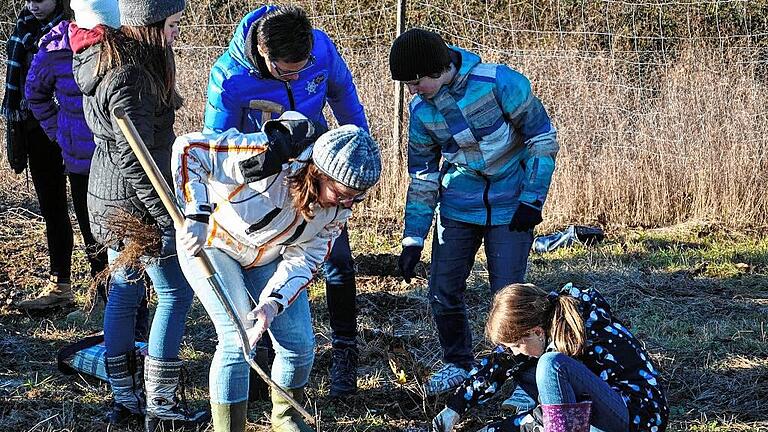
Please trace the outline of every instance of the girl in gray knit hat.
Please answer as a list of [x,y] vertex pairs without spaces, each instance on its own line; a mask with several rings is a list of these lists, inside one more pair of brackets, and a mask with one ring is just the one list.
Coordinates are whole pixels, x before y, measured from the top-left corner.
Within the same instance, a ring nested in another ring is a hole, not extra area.
[[170,152],[175,136],[173,128],[175,112],[183,103],[177,91],[174,55],[171,47],[178,34],[178,26],[185,4],[183,0],[119,0],[121,28],[117,30],[99,26],[90,31],[70,27],[75,78],[84,95],[84,109],[87,122],[94,133],[96,146],[91,167],[88,202],[92,230],[97,239],[108,246],[109,263],[116,261],[122,246],[131,239],[117,238],[108,221],[117,210],[135,215],[158,228],[163,235],[159,253],[145,259],[145,269],[157,294],[158,303],[150,331],[147,356],[143,361],[135,355],[133,338],[137,307],[146,293],[143,279],[136,269],[120,268],[112,270],[109,294],[104,316],[104,335],[107,371],[115,403],[107,418],[110,423],[118,423],[146,412],[145,423],[147,431],[168,430],[185,425],[192,429],[210,419],[207,412],[190,413],[178,403],[177,393],[182,365],[179,354],[187,314],[193,298],[193,293],[180,268],[175,248],[175,232],[172,220],[113,117],[114,110],[119,107],[127,113],[164,176],[170,181]]
[[[249,384],[249,366],[243,356],[237,331],[200,269],[194,265],[193,256],[204,248],[229,297],[248,331],[252,348],[268,332],[276,354],[271,370],[272,379],[298,400],[302,399],[314,360],[314,335],[308,297],[306,289],[328,254],[352,213],[352,208],[379,179],[381,171],[379,147],[366,131],[356,126],[347,125],[320,135],[298,131],[317,131],[317,125],[305,119],[307,126],[283,118],[266,123],[261,133],[241,134],[232,128],[220,135],[195,133],[178,138],[174,146],[172,159],[178,202],[183,203],[186,220],[178,234],[180,262],[186,276],[216,326],[218,343],[211,367],[209,386],[214,432],[241,432],[245,431]],[[251,178],[252,168],[262,164],[265,147],[301,145],[313,142],[295,161],[266,177]],[[273,391],[271,421],[273,431],[312,431],[282,396]]]

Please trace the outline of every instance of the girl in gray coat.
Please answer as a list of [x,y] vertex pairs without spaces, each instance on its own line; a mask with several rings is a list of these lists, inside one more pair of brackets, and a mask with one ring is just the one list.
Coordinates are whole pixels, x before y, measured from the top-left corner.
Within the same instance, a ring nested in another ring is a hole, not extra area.
[[[146,411],[146,428],[151,432],[166,422],[170,427],[207,421],[207,413],[189,413],[178,404],[176,396],[182,364],[178,356],[187,313],[194,295],[180,268],[175,249],[173,222],[111,114],[117,107],[125,110],[166,179],[170,181],[170,154],[175,135],[173,129],[176,111],[183,103],[176,89],[174,56],[171,46],[178,33],[178,24],[185,5],[184,0],[145,1],[137,0],[120,0],[119,7],[121,28],[117,31],[102,26],[86,31],[74,25],[70,30],[70,40],[75,53],[73,65],[76,79],[83,93],[86,119],[94,134],[96,146],[91,166],[88,203],[92,230],[99,241],[109,246],[108,257],[113,263],[127,239],[116,238],[107,221],[118,211],[127,212],[158,228],[163,235],[159,256],[144,257],[145,269],[156,291],[158,303],[150,331],[147,357],[143,362],[135,355],[133,338],[138,306],[145,295],[145,287],[141,277],[135,270],[124,268],[113,270],[109,295],[104,317],[104,336],[107,370],[115,401],[108,417],[109,423],[117,423]],[[144,377],[146,398],[140,389]]]

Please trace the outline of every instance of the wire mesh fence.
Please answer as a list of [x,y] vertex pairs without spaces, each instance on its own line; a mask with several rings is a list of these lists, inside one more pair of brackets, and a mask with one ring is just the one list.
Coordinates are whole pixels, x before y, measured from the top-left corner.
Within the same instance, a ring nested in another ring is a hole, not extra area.
[[[419,26],[439,32],[449,43],[478,53],[486,62],[504,63],[526,75],[558,127],[561,149],[544,218],[551,226],[568,222],[591,222],[639,225],[663,225],[691,219],[709,219],[731,224],[767,225],[768,201],[760,192],[768,186],[766,158],[768,55],[768,3],[742,0],[638,1],[608,0],[513,0],[502,2],[483,0],[407,0],[405,27]],[[395,120],[394,85],[389,76],[388,49],[397,32],[396,1],[307,0],[292,2],[306,8],[314,24],[332,36],[352,71],[374,134],[384,148],[386,174],[370,205],[397,216],[401,211],[407,182],[404,142],[398,143],[391,137]],[[209,68],[225,49],[241,17],[260,4],[252,1],[211,0],[188,2],[181,38],[177,45],[179,85],[187,101],[177,120],[177,132],[182,133],[201,129]],[[6,40],[12,30],[13,16],[0,16],[0,38]],[[402,125],[407,129],[407,109]]]

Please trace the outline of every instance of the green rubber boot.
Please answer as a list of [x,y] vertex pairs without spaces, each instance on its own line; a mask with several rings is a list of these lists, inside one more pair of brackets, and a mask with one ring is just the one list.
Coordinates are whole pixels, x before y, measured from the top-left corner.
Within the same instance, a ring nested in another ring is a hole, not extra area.
[[[314,432],[314,429],[305,423],[300,413],[290,405],[291,404],[273,389],[271,391],[272,409],[271,418],[272,430],[275,432]],[[285,389],[290,395],[301,404],[304,400],[304,387],[293,389]]]
[[220,404],[211,402],[211,412],[213,428],[213,432],[244,432],[246,427],[247,405],[247,400],[233,404]]

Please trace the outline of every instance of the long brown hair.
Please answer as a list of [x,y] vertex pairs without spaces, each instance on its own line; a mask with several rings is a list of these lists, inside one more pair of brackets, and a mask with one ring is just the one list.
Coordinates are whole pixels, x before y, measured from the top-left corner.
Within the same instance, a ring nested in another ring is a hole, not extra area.
[[288,177],[288,183],[294,207],[307,220],[313,219],[315,214],[313,209],[318,200],[321,182],[328,178],[313,162],[310,161],[304,166]]
[[549,296],[548,292],[532,284],[512,284],[502,289],[495,295],[492,307],[486,325],[486,335],[494,344],[505,343],[514,343],[522,338],[533,328],[539,326],[544,329],[550,341],[554,342],[559,351],[570,356],[577,356],[583,353],[586,339],[585,324],[579,310],[579,301],[575,298],[568,295]]
[[73,16],[73,13],[70,4],[70,0],[57,0],[57,6],[56,10],[57,12],[59,8],[61,8],[62,18],[65,20],[71,20]]
[[119,30],[111,29],[105,26],[105,34],[102,43],[101,53],[97,70],[97,74],[102,75],[113,69],[129,65],[139,65],[149,75],[146,84],[150,86],[150,91],[158,96],[163,105],[177,109],[183,105],[183,100],[176,88],[176,70],[175,57],[171,47],[164,35],[165,20],[146,26],[122,26]]

